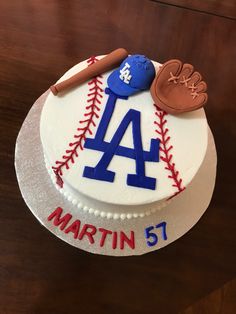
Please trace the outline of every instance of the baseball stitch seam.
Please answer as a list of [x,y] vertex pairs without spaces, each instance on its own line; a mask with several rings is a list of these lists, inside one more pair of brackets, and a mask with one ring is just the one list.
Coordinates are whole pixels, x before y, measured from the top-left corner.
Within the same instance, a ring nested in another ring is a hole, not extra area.
[[173,182],[172,186],[176,188],[177,190],[169,199],[173,198],[173,197],[182,192],[185,188],[182,184],[182,180],[179,175],[179,171],[176,170],[175,164],[172,160],[173,156],[174,155],[170,153],[173,148],[173,146],[169,144],[170,137],[168,134],[169,130],[166,126],[167,120],[166,121],[167,112],[164,111],[155,104],[154,105],[156,110],[155,113],[158,119],[157,121],[154,121],[156,128],[155,132],[159,135],[158,139],[160,140],[160,153],[161,151],[160,159],[164,162],[166,163],[165,169],[170,172],[170,175],[168,175],[168,178],[172,180]]
[[[85,119],[79,121],[79,128],[77,128],[78,134],[75,134],[74,137],[77,140],[68,144],[71,149],[67,149],[65,153],[62,157],[63,160],[58,160],[54,163],[58,166],[53,166],[52,168],[56,176],[56,182],[59,187],[63,188],[63,179],[60,177],[64,174],[62,169],[64,166],[67,170],[71,168],[69,163],[74,164],[75,160],[78,156],[78,150],[83,150],[83,146],[86,139],[86,135],[88,132],[91,136],[93,133],[91,127],[96,127],[95,118],[99,118],[99,113],[100,109],[99,106],[101,103],[100,99],[103,97],[102,92],[103,92],[102,85],[102,80],[101,82],[102,74],[91,79],[88,83],[89,87],[90,86],[88,95],[86,110],[87,110],[84,114]],[[87,61],[88,65],[89,66],[93,64],[99,60],[95,56],[91,56]]]

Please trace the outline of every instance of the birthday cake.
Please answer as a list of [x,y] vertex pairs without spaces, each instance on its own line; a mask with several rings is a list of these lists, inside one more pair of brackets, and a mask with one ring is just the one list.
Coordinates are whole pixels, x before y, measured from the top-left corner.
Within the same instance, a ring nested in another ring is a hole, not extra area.
[[[172,107],[168,113],[163,106],[168,93],[171,88],[179,87],[188,93],[187,97],[194,101],[201,96],[196,92],[197,80],[191,77],[192,72],[186,75],[186,68],[184,64],[185,75],[177,75],[170,70],[165,78],[166,90],[162,82],[158,82],[158,75],[153,84],[157,84],[161,90],[157,90],[160,101],[155,102],[155,91],[153,85],[150,93],[150,87],[156,74],[160,72],[161,64],[148,60],[145,56],[136,55],[128,57],[116,70],[100,74],[77,86],[56,96],[51,91],[44,104],[41,116],[40,127],[40,135],[43,148],[45,163],[54,185],[63,196],[81,211],[86,211],[93,215],[113,219],[126,219],[141,218],[164,209],[169,202],[174,202],[188,187],[193,181],[205,157],[208,143],[208,125],[204,110],[197,105],[193,105],[194,111],[185,112],[181,107],[181,114],[176,115],[172,114],[176,109]],[[76,65],[62,76],[58,83],[66,80],[103,59],[104,55],[88,59]],[[173,97],[179,98],[173,89]],[[163,100],[159,96],[164,89]],[[180,107],[183,103],[185,99],[180,99]]]

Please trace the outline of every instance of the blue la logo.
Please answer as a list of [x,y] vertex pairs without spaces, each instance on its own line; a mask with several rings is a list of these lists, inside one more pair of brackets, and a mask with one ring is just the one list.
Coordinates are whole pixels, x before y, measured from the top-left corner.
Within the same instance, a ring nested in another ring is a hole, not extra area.
[[[156,186],[156,179],[145,175],[145,161],[159,162],[159,139],[151,139],[150,146],[150,151],[144,151],[143,149],[141,131],[141,116],[139,111],[131,109],[127,112],[113,136],[110,142],[106,142],[104,139],[110,120],[114,111],[117,98],[126,99],[129,97],[119,96],[114,93],[108,88],[105,91],[109,96],[104,112],[96,133],[95,138],[87,138],[84,147],[88,149],[96,150],[104,153],[95,167],[86,166],[84,169],[83,176],[92,179],[110,182],[114,182],[115,172],[111,171],[107,169],[114,155],[130,158],[135,160],[136,166],[136,174],[127,174],[127,185],[140,188],[155,190]],[[132,128],[133,144],[133,148],[121,146],[120,143],[130,123]]]

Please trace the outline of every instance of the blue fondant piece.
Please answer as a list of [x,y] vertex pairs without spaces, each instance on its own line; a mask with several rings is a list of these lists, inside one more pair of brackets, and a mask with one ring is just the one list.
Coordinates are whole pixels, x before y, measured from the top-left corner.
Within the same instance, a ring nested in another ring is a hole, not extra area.
[[127,185],[137,187],[149,189],[154,190],[156,189],[156,179],[154,178],[141,175],[137,174],[128,174],[127,179]]
[[[159,147],[160,143],[158,139],[151,139],[150,151],[143,151],[143,155],[144,161],[160,162],[159,161]],[[89,149],[96,150],[101,152],[105,152],[110,144],[110,143],[105,141],[94,143],[94,139],[87,138],[84,147]],[[120,145],[117,147],[116,154],[118,156],[124,156],[131,159],[136,159],[136,155],[134,150],[135,149],[126,147]]]
[[124,60],[121,64],[119,68],[113,71],[108,78],[108,85],[111,90],[118,95],[129,96],[134,94],[142,90],[149,89],[151,84],[155,77],[155,69],[152,61],[143,55],[131,55]]
[[156,233],[152,231],[155,229],[161,229],[161,235],[163,240],[167,240],[167,238],[166,227],[167,223],[163,221],[155,226],[150,226],[146,228],[145,228],[144,232],[146,240],[147,245],[150,247],[151,247],[157,244],[158,242],[158,237]]
[[[147,240],[147,242],[146,240],[148,246],[151,247],[157,244],[158,243],[158,239],[157,235],[153,232],[150,232],[155,228],[152,226],[148,226],[150,227],[145,228],[145,237]],[[150,241],[151,239],[153,241]],[[148,240],[149,238],[150,240]]]
[[156,226],[157,230],[159,228],[163,228],[161,229],[162,231],[162,236],[163,240],[167,240],[166,227],[167,223],[166,222],[162,222],[157,225]]
[[[114,93],[108,88],[106,88],[105,91],[105,93],[109,95],[107,102],[106,107],[99,125],[97,130],[95,139],[90,139],[94,142],[92,143],[98,143],[103,142],[109,123],[111,118],[114,111],[115,105],[117,98],[123,99],[127,99],[128,97],[123,96],[119,96]],[[86,147],[87,143],[86,144],[86,140],[84,148],[90,148],[92,147]]]
[[[100,151],[104,153],[95,168],[86,166],[84,169],[83,176],[92,179],[100,180],[109,182],[113,182],[115,177],[115,173],[107,170],[112,158],[116,155],[134,159],[136,163],[136,174],[127,174],[127,185],[154,190],[156,186],[156,180],[157,179],[145,176],[145,161],[159,161],[159,140],[151,139],[150,152],[143,151],[142,143],[141,130],[140,126],[141,122],[140,112],[132,109],[129,110],[121,122],[114,135],[110,143],[104,141],[104,139],[108,126],[114,110],[117,98],[127,99],[127,97],[122,97],[115,94],[109,88],[104,91],[109,95],[105,109],[94,139],[86,139],[84,147],[86,148]],[[134,148],[129,148],[119,145],[127,129],[130,124],[132,124],[132,131]]]
[[112,182],[114,182],[115,173],[106,169],[102,169],[98,167],[94,167],[96,168],[86,166],[84,169],[83,176],[91,179],[95,179],[103,181]]

